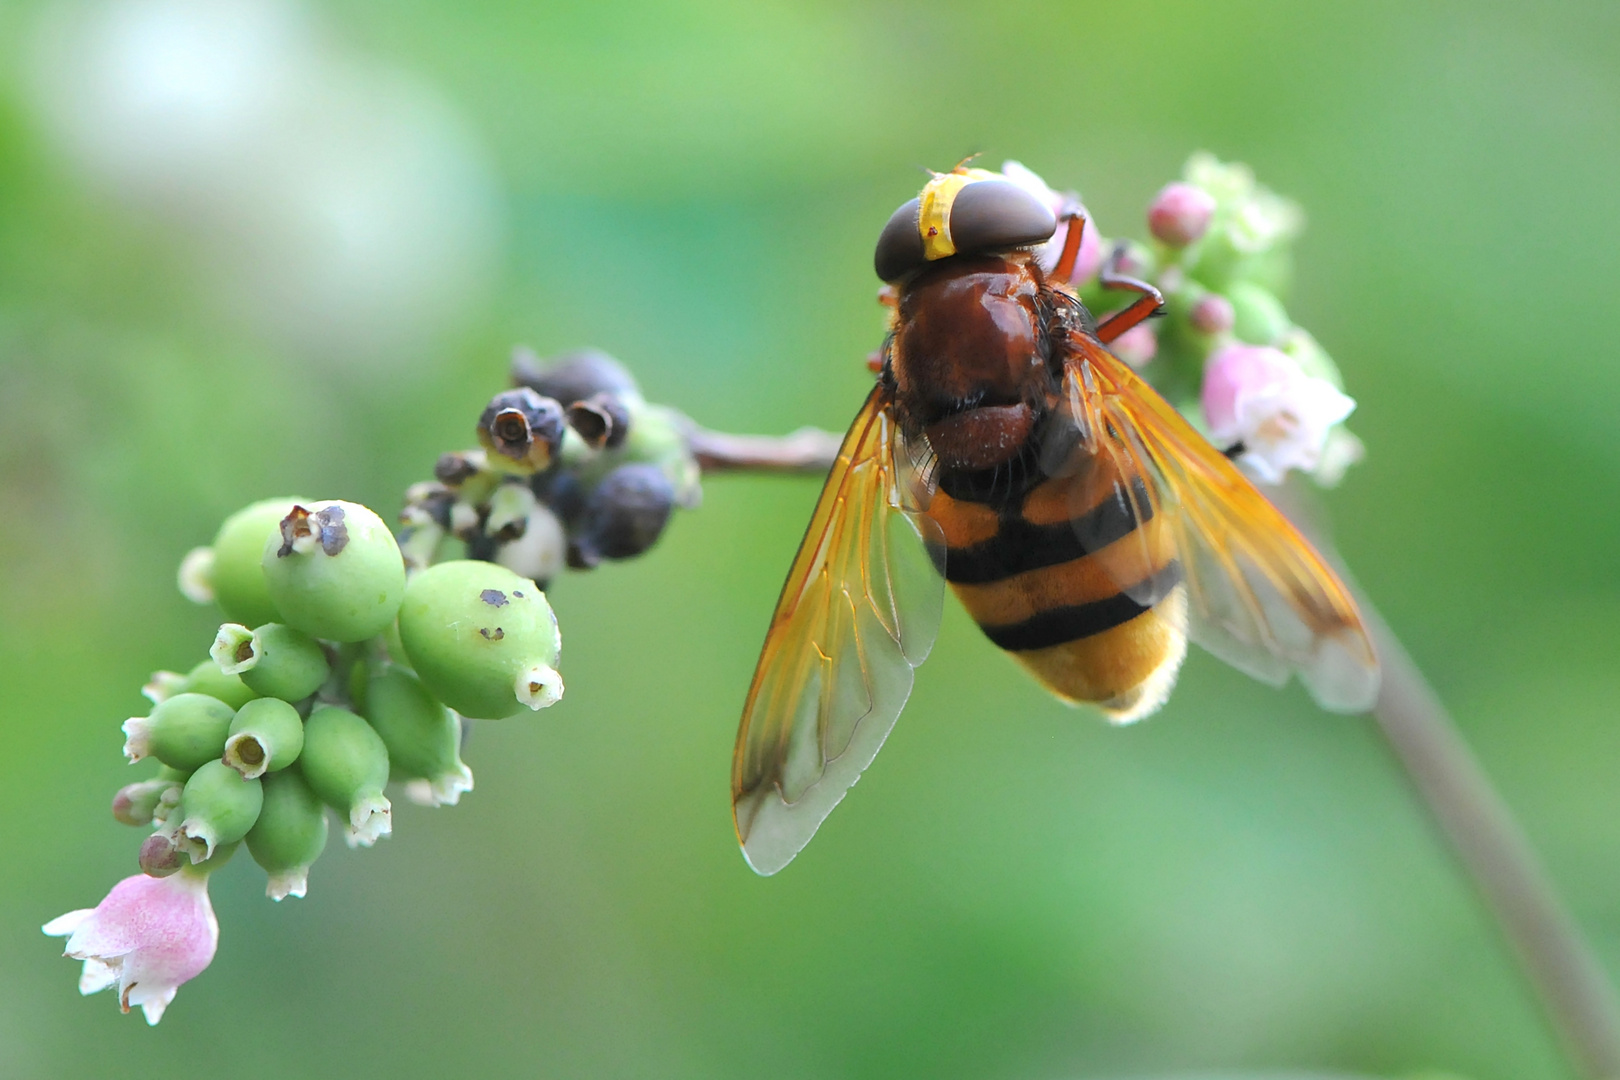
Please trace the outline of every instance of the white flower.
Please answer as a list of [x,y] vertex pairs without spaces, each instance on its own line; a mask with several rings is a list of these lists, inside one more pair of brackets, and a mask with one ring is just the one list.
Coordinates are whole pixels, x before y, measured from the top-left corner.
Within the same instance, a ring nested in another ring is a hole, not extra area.
[[1212,440],[1223,448],[1241,444],[1243,448],[1238,460],[1260,483],[1280,483],[1290,468],[1314,473],[1322,464],[1331,431],[1351,414],[1356,403],[1325,379],[1306,375],[1293,360],[1276,348],[1233,343],[1217,351],[1206,364],[1201,401]]
[[87,995],[118,984],[120,1008],[127,1013],[133,1005],[141,1007],[149,1024],[156,1026],[180,985],[202,972],[214,957],[218,940],[218,924],[207,894],[207,874],[187,870],[162,878],[136,875],[120,881],[96,908],[76,910],[54,919],[42,928],[47,935],[68,937],[64,955],[84,962],[79,991]]

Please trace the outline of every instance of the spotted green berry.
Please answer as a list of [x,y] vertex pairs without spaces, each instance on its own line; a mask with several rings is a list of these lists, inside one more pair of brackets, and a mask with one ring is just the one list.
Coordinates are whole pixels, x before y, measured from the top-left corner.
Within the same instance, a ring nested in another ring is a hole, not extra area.
[[304,738],[303,720],[293,706],[279,697],[263,697],[250,702],[239,710],[231,725],[221,760],[245,778],[258,778],[267,773],[284,769],[296,760],[302,749]]
[[249,689],[262,696],[275,697],[287,702],[298,702],[310,696],[324,683],[330,673],[330,663],[320,643],[303,632],[281,624],[269,623],[250,631],[238,624],[226,624],[221,627],[210,651],[214,660],[225,674],[238,676]]
[[215,698],[196,693],[180,693],[154,706],[148,717],[131,717],[121,728],[127,736],[124,751],[131,763],[151,756],[176,769],[191,770],[220,757],[234,714],[230,706]]
[[328,825],[323,804],[298,768],[289,768],[263,777],[263,805],[256,823],[246,836],[246,843],[252,857],[269,874],[266,894],[276,902],[288,896],[302,897],[306,894],[308,868],[324,850],[328,833]]
[[381,737],[363,718],[341,707],[323,706],[315,709],[306,722],[304,747],[298,765],[313,791],[326,803],[345,816],[348,846],[368,846],[391,832],[391,805],[382,793],[389,777],[389,754]]
[[393,781],[404,781],[413,801],[430,805],[456,804],[460,794],[473,788],[472,773],[459,757],[461,726],[455,714],[432,696],[419,679],[403,668],[390,666],[370,678],[366,692],[366,716],[387,747]]
[[288,625],[320,638],[341,642],[358,642],[381,634],[397,612],[405,584],[404,561],[391,530],[374,512],[359,504],[337,501],[295,505],[262,550],[263,571],[272,599]]
[[564,692],[556,667],[561,643],[556,619],[543,593],[530,581],[500,566],[475,560],[440,563],[412,577],[399,616],[400,641],[422,682],[435,697],[467,717],[496,718],[511,715],[523,708],[540,709],[554,703]]
[[223,523],[212,544],[213,557],[209,577],[215,600],[228,620],[251,626],[280,621],[280,615],[271,599],[261,565],[265,543],[294,505],[308,501],[292,497],[277,497],[256,502],[232,515]]
[[246,779],[221,761],[211,761],[199,767],[185,785],[180,802],[181,825],[175,839],[196,864],[212,857],[217,846],[241,840],[255,824],[262,805],[263,793],[258,779]]

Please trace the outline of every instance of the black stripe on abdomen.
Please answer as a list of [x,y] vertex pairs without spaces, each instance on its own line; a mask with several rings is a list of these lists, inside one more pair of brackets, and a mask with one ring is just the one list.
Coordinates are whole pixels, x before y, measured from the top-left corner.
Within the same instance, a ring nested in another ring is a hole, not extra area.
[[997,646],[1008,651],[1030,651],[1063,644],[1098,634],[1130,621],[1158,604],[1183,580],[1179,561],[1172,560],[1145,581],[1147,603],[1142,603],[1122,592],[1101,600],[1049,609],[1020,622],[1001,626],[980,626],[984,633]]
[[1135,501],[1145,510],[1140,522],[1130,501],[1117,487],[1114,495],[1072,519],[1050,524],[1033,524],[1014,513],[1001,516],[996,536],[969,546],[948,549],[945,554],[945,574],[947,581],[964,584],[988,584],[1028,571],[1065,563],[1092,553],[1124,537],[1152,516],[1151,502],[1141,478],[1133,479]]

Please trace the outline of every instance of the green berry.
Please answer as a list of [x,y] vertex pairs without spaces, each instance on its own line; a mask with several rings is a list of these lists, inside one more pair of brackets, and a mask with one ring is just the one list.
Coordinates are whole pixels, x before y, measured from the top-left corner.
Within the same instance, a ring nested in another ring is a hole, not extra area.
[[1232,306],[1232,332],[1241,341],[1258,345],[1271,345],[1277,342],[1290,327],[1290,320],[1281,302],[1262,286],[1246,281],[1232,283],[1225,293]]
[[388,751],[380,736],[364,719],[348,710],[332,706],[317,707],[306,722],[304,748],[298,765],[309,785],[322,800],[345,816],[347,824],[346,840],[350,846],[368,846],[391,832],[391,803],[381,794],[389,776]]
[[282,770],[295,761],[302,749],[304,738],[303,720],[293,706],[279,697],[257,698],[241,708],[234,719],[224,748],[222,761],[245,778],[258,778],[269,772]]
[[281,624],[269,623],[250,631],[238,624],[224,624],[220,629],[210,653],[223,673],[237,676],[254,693],[290,702],[302,701],[320,688],[330,674],[330,663],[321,644],[305,633]]
[[237,675],[224,673],[216,661],[209,659],[200,662],[183,677],[175,692],[195,692],[215,697],[235,709],[239,709],[257,696]]
[[231,515],[222,525],[212,544],[213,559],[209,577],[216,601],[228,620],[251,626],[282,620],[271,598],[261,565],[265,544],[294,505],[309,501],[291,497],[278,497],[257,502]]
[[556,619],[543,593],[530,581],[501,566],[477,561],[440,563],[412,577],[399,613],[399,634],[407,656],[429,692],[466,717],[503,718],[523,708],[540,709],[554,703],[564,692],[556,667],[561,642]]
[[366,693],[366,716],[387,747],[393,781],[405,781],[413,801],[430,805],[456,804],[460,794],[473,788],[472,773],[459,757],[461,726],[455,714],[434,698],[416,677],[403,668],[391,666],[370,678]]
[[256,823],[263,801],[262,787],[258,779],[246,779],[221,761],[211,761],[199,767],[185,785],[180,802],[181,826],[175,840],[190,854],[193,864],[213,857],[217,846],[241,840]]
[[342,642],[359,642],[381,634],[397,612],[405,584],[405,564],[392,532],[379,516],[362,505],[346,502],[324,502],[296,506],[285,516],[262,550],[262,565],[271,598],[283,614],[283,622],[318,638]]
[[254,859],[268,874],[267,896],[277,901],[289,896],[303,897],[306,893],[308,868],[322,853],[327,840],[328,826],[323,804],[298,768],[268,774],[263,780],[263,805],[256,823],[246,836],[247,848]]
[[196,693],[182,693],[169,698],[155,706],[147,717],[131,717],[121,728],[127,736],[124,751],[131,763],[150,756],[176,769],[191,770],[220,757],[234,714],[230,706],[215,698]]

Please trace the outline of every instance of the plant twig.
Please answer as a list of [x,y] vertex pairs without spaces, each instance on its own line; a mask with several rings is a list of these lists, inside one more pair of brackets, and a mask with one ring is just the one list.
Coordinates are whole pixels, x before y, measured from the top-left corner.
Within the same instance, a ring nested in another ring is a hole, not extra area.
[[700,427],[694,424],[687,433],[689,447],[704,472],[752,470],[811,474],[828,472],[834,462],[841,439],[839,435],[811,427],[801,428],[785,436],[762,436],[729,434]]
[[1440,826],[1519,959],[1545,1013],[1584,1078],[1604,1080],[1620,1077],[1620,1007],[1613,989],[1507,805],[1491,783],[1446,710],[1394,633],[1364,596],[1357,598],[1375,638],[1383,670],[1382,688],[1373,713],[1381,731]]

